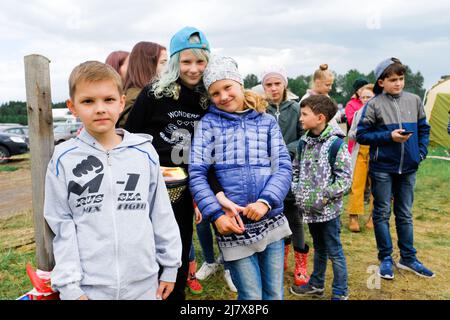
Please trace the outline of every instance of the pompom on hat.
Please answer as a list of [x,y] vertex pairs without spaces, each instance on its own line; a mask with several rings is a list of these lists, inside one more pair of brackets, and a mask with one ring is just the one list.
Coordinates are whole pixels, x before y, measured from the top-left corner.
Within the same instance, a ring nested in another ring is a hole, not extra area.
[[203,81],[207,90],[216,81],[228,79],[233,80],[243,85],[243,79],[241,75],[238,70],[238,66],[235,60],[230,57],[213,55],[210,59],[208,64],[203,74]]
[[286,87],[288,84],[287,74],[285,68],[281,66],[270,66],[262,72],[261,77],[261,84],[264,84],[265,81],[271,77],[275,77],[279,78],[284,81]]

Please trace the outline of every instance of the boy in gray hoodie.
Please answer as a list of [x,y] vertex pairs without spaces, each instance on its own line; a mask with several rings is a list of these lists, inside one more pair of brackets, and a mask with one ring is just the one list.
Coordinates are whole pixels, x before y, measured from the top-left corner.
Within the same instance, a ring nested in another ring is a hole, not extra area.
[[44,216],[55,235],[53,246],[56,264],[51,277],[52,287],[60,292],[61,299],[165,299],[173,289],[178,269],[181,264],[181,239],[160,169],[158,156],[151,143],[151,136],[133,134],[121,129],[115,129],[115,124],[124,106],[125,98],[120,77],[110,66],[100,62],[88,61],[77,66],[72,72],[69,79],[70,95],[67,105],[73,114],[81,119],[85,127],[78,136],[57,146],[48,167],[46,178]]

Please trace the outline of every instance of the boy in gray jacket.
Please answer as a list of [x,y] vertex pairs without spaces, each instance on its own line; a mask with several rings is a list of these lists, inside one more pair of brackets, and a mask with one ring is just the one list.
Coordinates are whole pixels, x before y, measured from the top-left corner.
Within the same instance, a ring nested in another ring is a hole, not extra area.
[[60,292],[61,299],[165,299],[173,289],[178,269],[181,264],[181,244],[180,235],[160,169],[158,156],[151,143],[151,137],[131,134],[124,130],[115,128],[115,124],[124,106],[125,98],[120,77],[110,66],[100,62],[88,61],[77,66],[72,72],[69,79],[70,95],[67,105],[73,114],[82,120],[84,127],[79,136],[57,146],[48,167],[46,179],[44,217],[55,235],[53,242],[55,260],[56,264],[51,277],[52,287]]

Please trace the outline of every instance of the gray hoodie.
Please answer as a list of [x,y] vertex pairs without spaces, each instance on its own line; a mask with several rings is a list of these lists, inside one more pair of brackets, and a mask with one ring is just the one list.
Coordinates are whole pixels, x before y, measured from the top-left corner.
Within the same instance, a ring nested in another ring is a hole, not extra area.
[[[160,170],[158,155],[151,143],[151,135],[136,135],[118,128],[117,132],[123,136],[123,141],[112,150],[106,151],[86,130],[82,130],[78,137],[56,146],[53,156],[48,166],[46,178],[44,216],[55,235],[53,246],[56,264],[51,277],[52,287],[59,291],[61,299],[76,299],[86,293],[89,298],[114,299],[122,299],[155,298],[158,281],[176,282],[177,269],[181,266],[181,241],[179,231]],[[160,266],[163,271],[158,278]]]

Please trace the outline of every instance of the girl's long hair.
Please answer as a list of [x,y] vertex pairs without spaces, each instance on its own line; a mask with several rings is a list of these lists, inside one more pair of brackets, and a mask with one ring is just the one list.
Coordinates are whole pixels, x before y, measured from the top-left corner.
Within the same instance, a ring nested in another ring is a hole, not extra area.
[[261,95],[250,90],[244,89],[243,88],[244,96],[244,104],[246,108],[252,109],[258,112],[262,113],[266,112],[266,111],[268,104],[265,98]]
[[122,66],[129,54],[129,52],[125,51],[112,51],[108,56],[105,61],[105,63],[111,66],[120,74],[120,67]]
[[134,87],[141,89],[151,82],[151,80],[155,78],[159,58],[162,50],[166,50],[166,48],[156,43],[143,41],[136,44],[133,48],[129,56],[129,63],[124,85],[124,90]]

